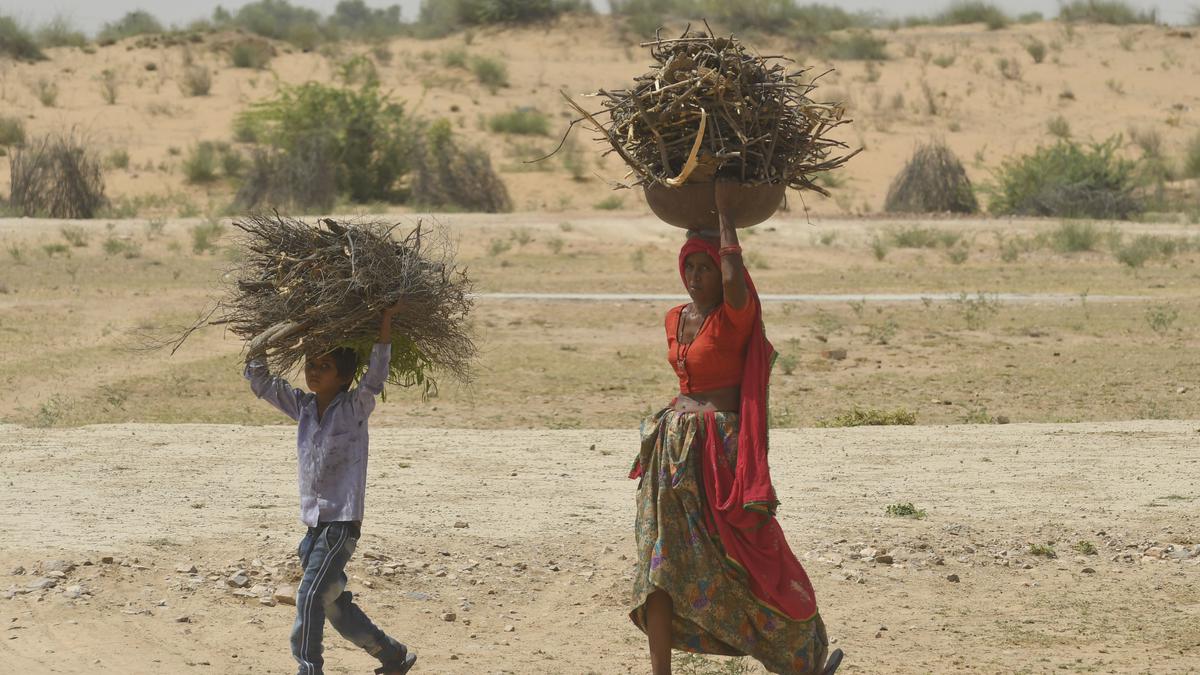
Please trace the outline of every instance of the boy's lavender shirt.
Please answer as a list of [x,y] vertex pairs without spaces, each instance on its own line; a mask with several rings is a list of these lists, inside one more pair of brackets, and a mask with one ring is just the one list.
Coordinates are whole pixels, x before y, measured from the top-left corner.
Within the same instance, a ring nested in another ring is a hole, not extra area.
[[270,403],[297,422],[298,472],[301,522],[313,528],[320,522],[341,521],[361,521],[363,517],[369,438],[367,420],[375,406],[375,398],[382,390],[388,376],[391,345],[378,343],[373,346],[367,369],[356,388],[337,394],[318,423],[316,395],[295,388],[283,378],[270,373],[266,364],[258,358],[248,362],[244,374],[256,396]]

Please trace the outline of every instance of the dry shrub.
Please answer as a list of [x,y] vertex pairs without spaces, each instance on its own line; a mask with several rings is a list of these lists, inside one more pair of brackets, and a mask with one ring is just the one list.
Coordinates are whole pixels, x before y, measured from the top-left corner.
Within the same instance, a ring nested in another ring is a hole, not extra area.
[[82,141],[73,134],[45,136],[15,150],[11,158],[11,207],[25,216],[37,216],[57,218],[94,218],[106,202],[101,160],[84,146]]
[[919,147],[904,168],[892,182],[885,203],[885,211],[896,213],[931,213],[935,212],[974,213],[978,211],[978,204],[969,179],[961,162],[943,142],[935,141]]
[[512,210],[511,200],[505,185],[493,168],[486,152],[478,148],[461,148],[454,142],[449,122],[443,119],[433,123],[425,134],[421,148],[416,154],[416,162],[411,187],[411,200],[421,206],[459,209],[468,211],[503,212]]
[[311,139],[307,142],[297,142],[289,150],[255,150],[251,165],[235,198],[234,205],[240,210],[255,210],[263,207],[308,210],[328,212],[332,207],[338,194],[334,163],[327,144],[318,139]]

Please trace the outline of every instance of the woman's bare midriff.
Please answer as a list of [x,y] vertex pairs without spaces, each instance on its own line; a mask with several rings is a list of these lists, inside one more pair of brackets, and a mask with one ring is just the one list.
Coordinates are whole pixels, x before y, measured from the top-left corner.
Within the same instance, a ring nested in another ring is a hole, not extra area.
[[740,388],[735,386],[701,392],[680,393],[675,402],[674,410],[678,412],[737,412],[740,408]]

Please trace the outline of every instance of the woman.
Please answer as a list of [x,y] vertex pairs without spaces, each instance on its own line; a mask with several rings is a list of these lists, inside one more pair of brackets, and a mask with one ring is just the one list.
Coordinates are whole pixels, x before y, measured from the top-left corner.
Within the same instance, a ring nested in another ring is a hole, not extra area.
[[720,243],[692,232],[679,255],[680,272],[692,302],[669,310],[666,321],[669,360],[680,380],[680,394],[669,407],[642,422],[642,448],[629,477],[639,478],[637,527],[638,563],[631,620],[648,635],[653,675],[670,675],[672,648],[701,653],[754,656],[772,672],[792,674],[832,673],[841,658],[839,649],[826,662],[827,639],[808,577],[790,550],[773,515],[777,503],[767,468],[767,379],[774,352],[763,331],[759,299],[743,263],[735,227],[726,214],[736,212],[740,195],[737,183],[720,181],[715,184]]

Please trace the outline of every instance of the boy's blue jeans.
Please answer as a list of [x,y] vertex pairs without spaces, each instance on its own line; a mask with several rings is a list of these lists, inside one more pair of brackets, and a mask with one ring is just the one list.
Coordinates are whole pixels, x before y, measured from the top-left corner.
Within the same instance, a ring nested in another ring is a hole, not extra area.
[[355,548],[359,535],[359,525],[355,522],[330,522],[309,529],[298,549],[304,573],[296,598],[297,615],[291,635],[292,652],[299,665],[299,675],[321,675],[323,666],[322,643],[324,625],[326,617],[342,636],[386,664],[402,662],[406,655],[406,648],[379,629],[353,601],[353,594],[345,590],[347,579],[344,569]]

